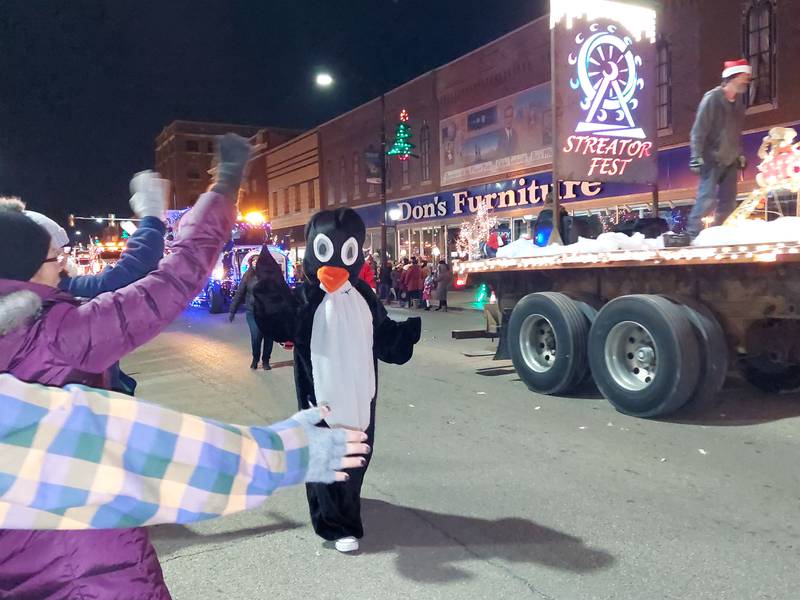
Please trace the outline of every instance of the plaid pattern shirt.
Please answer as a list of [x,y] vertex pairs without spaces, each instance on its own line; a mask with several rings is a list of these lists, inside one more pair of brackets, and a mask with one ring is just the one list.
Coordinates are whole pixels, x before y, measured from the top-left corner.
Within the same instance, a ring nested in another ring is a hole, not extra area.
[[53,530],[123,528],[169,523],[189,523],[249,509],[262,504],[277,488],[302,483],[308,468],[308,440],[301,426],[291,419],[268,427],[248,427],[225,424],[157,406],[120,394],[73,385],[60,389],[24,383],[8,374],[0,374],[0,528]]

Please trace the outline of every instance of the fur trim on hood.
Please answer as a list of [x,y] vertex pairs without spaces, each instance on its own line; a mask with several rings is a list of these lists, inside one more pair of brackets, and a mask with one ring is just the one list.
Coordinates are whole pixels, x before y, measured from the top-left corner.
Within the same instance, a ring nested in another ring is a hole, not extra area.
[[42,300],[36,293],[25,290],[20,290],[0,297],[0,337],[1,337],[22,326],[30,319],[34,318],[40,312],[42,305]]

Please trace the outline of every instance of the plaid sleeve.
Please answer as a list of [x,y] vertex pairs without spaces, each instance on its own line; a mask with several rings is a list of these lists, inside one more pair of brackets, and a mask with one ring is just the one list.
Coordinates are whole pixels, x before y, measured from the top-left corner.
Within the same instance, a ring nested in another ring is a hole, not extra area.
[[248,427],[226,424],[160,407],[120,394],[73,385],[62,389],[24,383],[7,374],[0,374],[0,529],[92,529],[132,527],[168,523],[188,523],[242,511],[262,504],[277,488],[302,483],[308,468],[308,440],[301,426],[290,419],[267,427]]

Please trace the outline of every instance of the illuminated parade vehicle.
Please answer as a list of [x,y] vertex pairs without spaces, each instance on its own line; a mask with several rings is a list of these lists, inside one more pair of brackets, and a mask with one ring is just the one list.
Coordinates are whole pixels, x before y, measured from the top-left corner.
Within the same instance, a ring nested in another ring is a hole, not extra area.
[[126,246],[126,241],[102,242],[95,242],[86,247],[76,247],[71,249],[71,254],[73,262],[77,270],[77,275],[93,275],[102,272],[104,269],[112,267],[119,261]]
[[[454,339],[499,338],[496,359],[510,359],[523,382],[535,393],[562,395],[575,394],[593,380],[600,392],[620,413],[647,418],[712,406],[730,370],[737,366],[746,380],[764,391],[776,392],[800,389],[800,220],[797,206],[786,211],[788,193],[800,204],[800,148],[793,129],[772,129],[761,147],[757,188],[722,226],[708,228],[682,247],[668,247],[669,235],[615,232],[574,240],[565,224],[548,229],[549,244],[528,237],[498,251],[496,257],[462,261],[455,266],[456,280],[491,286],[498,302],[485,305],[486,329],[475,331],[453,331]],[[652,101],[632,71],[645,75],[654,63],[655,11],[631,10],[630,5],[608,1],[552,0],[553,67],[555,135],[554,181],[595,174],[607,181],[642,183],[657,181],[656,161],[647,154],[654,136]],[[551,214],[560,214],[557,196]],[[652,214],[659,214],[656,194]]]
[[[261,213],[252,212],[237,220],[232,231],[231,239],[225,246],[205,286],[192,302],[192,306],[207,307],[211,314],[226,312],[246,270],[251,257],[259,255],[263,245],[267,240],[270,228]],[[289,285],[294,285],[294,272],[288,252],[276,245],[268,245],[269,251],[282,270],[284,277]],[[169,230],[179,226],[179,218],[186,211],[168,211]]]

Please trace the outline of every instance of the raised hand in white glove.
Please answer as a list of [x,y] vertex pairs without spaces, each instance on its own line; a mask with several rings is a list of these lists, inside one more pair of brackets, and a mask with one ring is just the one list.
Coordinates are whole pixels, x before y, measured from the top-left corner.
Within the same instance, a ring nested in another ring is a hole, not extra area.
[[141,218],[148,217],[154,217],[164,220],[170,185],[168,180],[162,179],[158,173],[149,170],[135,174],[130,183],[131,196],[130,205],[137,217]]

